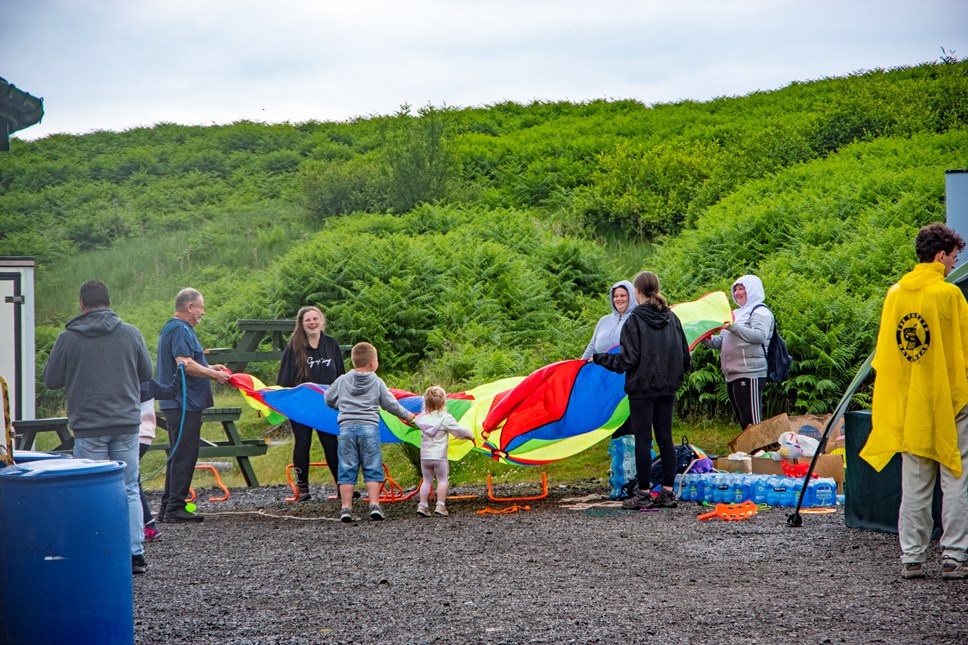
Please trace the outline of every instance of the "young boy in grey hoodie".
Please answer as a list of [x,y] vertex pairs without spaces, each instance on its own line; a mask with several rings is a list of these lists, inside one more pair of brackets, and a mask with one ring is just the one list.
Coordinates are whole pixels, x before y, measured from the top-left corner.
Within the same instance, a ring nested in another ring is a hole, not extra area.
[[409,423],[413,421],[415,415],[404,408],[390,393],[386,385],[375,373],[379,365],[377,350],[371,343],[362,342],[355,344],[351,351],[351,359],[354,369],[336,379],[325,392],[325,400],[328,406],[339,411],[338,420],[340,435],[338,450],[339,465],[337,482],[339,486],[341,502],[340,520],[347,523],[352,521],[352,495],[361,467],[369,499],[369,515],[372,520],[383,520],[385,516],[379,504],[379,491],[384,479],[379,423],[380,407]]

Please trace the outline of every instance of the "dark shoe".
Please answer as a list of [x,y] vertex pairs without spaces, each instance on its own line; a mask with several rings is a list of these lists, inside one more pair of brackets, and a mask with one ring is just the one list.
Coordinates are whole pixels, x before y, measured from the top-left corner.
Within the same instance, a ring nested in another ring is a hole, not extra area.
[[902,566],[901,577],[904,579],[919,579],[927,577],[921,562],[914,562],[912,563],[907,563]]
[[143,555],[131,555],[132,569],[132,574],[144,574],[147,570],[147,566]]
[[297,483],[297,501],[308,501],[312,499],[309,488],[308,483]]
[[162,520],[166,523],[194,523],[201,522],[204,520],[203,516],[192,513],[184,509],[179,509],[167,512]]
[[965,563],[958,561],[953,558],[943,558],[942,565],[942,579],[947,580],[959,580],[968,578],[968,568],[966,568]]
[[660,491],[655,499],[646,507],[652,509],[663,508],[677,508],[677,502],[674,493],[663,488]]
[[375,504],[371,504],[369,508],[369,515],[371,520],[377,521],[381,521],[385,519],[385,515],[383,511],[379,505]]
[[353,522],[352,512],[351,508],[345,507],[341,509],[339,518],[341,522],[345,523],[349,523]]
[[647,507],[651,500],[651,495],[647,492],[636,490],[633,494],[622,502],[622,508],[629,510],[636,510]]

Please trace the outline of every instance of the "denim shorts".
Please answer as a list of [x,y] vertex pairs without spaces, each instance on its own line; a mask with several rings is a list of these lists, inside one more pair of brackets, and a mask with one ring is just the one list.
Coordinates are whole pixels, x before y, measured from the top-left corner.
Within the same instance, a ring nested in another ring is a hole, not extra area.
[[337,484],[356,484],[358,479],[359,471],[362,467],[364,482],[383,482],[385,478],[382,463],[382,457],[379,426],[368,425],[364,426],[356,425],[340,427],[338,450],[338,466]]

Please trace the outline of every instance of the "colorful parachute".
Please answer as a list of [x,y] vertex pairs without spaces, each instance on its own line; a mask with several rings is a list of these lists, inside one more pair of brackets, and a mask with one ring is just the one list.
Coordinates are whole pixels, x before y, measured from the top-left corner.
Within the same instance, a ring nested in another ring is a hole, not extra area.
[[[473,449],[485,452],[498,461],[523,465],[538,465],[560,460],[578,453],[610,435],[628,417],[628,403],[624,393],[624,376],[582,360],[566,360],[546,366],[528,376],[504,379],[463,392],[448,394],[447,409],[460,423],[474,432],[475,440],[451,439],[448,458],[457,461]],[[292,388],[268,387],[248,374],[234,374],[229,382],[239,389],[249,404],[271,419],[273,414],[285,416],[321,431],[338,434],[337,413],[325,404],[323,397],[326,387],[309,383]],[[725,292],[713,292],[696,301],[676,305],[672,308],[682,323],[691,349],[701,340],[732,321],[732,313]],[[416,446],[420,444],[420,430],[381,410],[381,441],[386,442],[406,442]],[[422,410],[422,396],[402,390],[390,390],[404,408],[416,413]]]

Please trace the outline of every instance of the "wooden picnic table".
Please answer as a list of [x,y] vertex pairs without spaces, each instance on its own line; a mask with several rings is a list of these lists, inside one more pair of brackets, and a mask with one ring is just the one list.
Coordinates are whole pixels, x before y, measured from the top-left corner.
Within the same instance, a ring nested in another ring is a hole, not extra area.
[[[204,459],[234,457],[248,486],[257,487],[260,483],[248,458],[265,454],[269,446],[262,438],[247,440],[241,438],[235,424],[241,416],[242,408],[210,408],[202,411],[202,424],[219,422],[227,438],[225,441],[209,441],[203,437],[200,441],[199,457]],[[69,429],[67,417],[31,420],[14,421],[16,450],[28,450],[33,448],[37,435],[44,432],[55,432],[61,442],[52,452],[70,453],[73,449],[74,439]],[[171,447],[169,443],[151,445],[149,450],[163,450],[170,455]],[[167,425],[163,416],[158,414],[158,427],[167,431]]]

